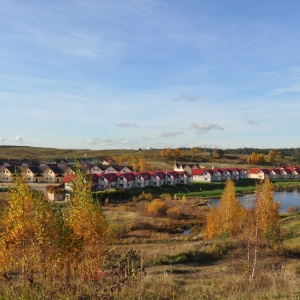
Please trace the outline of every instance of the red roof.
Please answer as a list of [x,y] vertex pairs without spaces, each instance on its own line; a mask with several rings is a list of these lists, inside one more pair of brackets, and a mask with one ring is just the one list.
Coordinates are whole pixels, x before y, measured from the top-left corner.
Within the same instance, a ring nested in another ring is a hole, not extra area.
[[145,180],[150,180],[151,176],[150,173],[146,172],[141,172],[139,173],[135,173],[136,176],[140,176]]
[[123,173],[118,176],[119,177],[123,176],[123,178],[127,181],[134,181],[135,179],[135,175],[132,173]]
[[76,174],[69,174],[65,176],[63,180],[64,183],[68,183],[73,182],[76,178],[77,177]]
[[105,173],[107,174],[103,174],[99,177],[103,177],[107,182],[116,182],[117,180],[117,174],[113,173]]
[[202,175],[206,172],[207,172],[212,175],[213,172],[212,169],[203,168],[201,169],[193,169],[192,171],[192,175]]
[[161,178],[159,179],[164,179],[166,175],[164,172],[158,171],[156,172],[155,172],[151,175],[154,176]]
[[166,173],[168,174],[166,175],[169,175],[173,177],[174,178],[178,178],[179,176],[180,175],[176,172],[174,171],[170,171]]

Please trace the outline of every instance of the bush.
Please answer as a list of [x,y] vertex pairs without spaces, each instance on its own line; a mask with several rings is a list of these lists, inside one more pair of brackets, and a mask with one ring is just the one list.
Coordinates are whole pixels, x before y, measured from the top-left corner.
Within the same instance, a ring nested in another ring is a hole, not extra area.
[[166,212],[167,217],[169,217],[171,219],[180,219],[182,217],[182,213],[179,207],[173,207],[169,209]]
[[142,201],[140,200],[152,201],[153,199],[153,195],[150,193],[146,193],[143,191],[139,196],[139,200]]
[[171,200],[172,198],[170,194],[168,193],[164,193],[160,195],[160,198],[165,201],[167,200]]
[[287,208],[287,212],[288,214],[292,214],[299,213],[300,209],[299,210],[299,206],[294,205],[296,206],[291,206]]
[[168,208],[168,205],[163,201],[159,199],[155,199],[148,205],[147,210],[147,214],[154,217],[162,217],[166,216],[166,212]]

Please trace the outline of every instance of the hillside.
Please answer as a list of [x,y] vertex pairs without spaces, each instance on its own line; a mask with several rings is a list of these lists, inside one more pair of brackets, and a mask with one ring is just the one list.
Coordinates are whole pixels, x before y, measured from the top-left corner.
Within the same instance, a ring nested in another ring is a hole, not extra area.
[[[276,158],[271,165],[268,161],[267,154],[270,149],[254,149],[250,148],[230,149],[223,150],[219,149],[202,148],[158,149],[117,149],[101,150],[79,149],[67,149],[49,148],[22,146],[0,146],[0,166],[4,161],[21,160],[29,160],[38,163],[48,163],[54,160],[87,160],[96,158],[100,160],[109,159],[114,159],[118,164],[127,165],[138,165],[140,159],[144,160],[146,170],[159,170],[163,171],[173,169],[174,162],[181,163],[196,163],[203,167],[240,167],[244,168],[257,167],[276,167],[288,165],[294,166],[299,165],[298,160],[298,149],[275,149],[277,154]],[[247,159],[253,151],[260,153],[265,156],[265,160],[263,164],[248,164]],[[179,155],[175,156],[175,150],[179,150]]]

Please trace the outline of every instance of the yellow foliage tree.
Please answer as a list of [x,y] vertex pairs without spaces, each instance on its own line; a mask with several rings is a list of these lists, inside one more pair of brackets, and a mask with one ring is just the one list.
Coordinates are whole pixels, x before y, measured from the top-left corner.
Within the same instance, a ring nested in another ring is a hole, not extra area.
[[277,154],[275,150],[270,150],[267,157],[268,162],[273,163],[275,161]]
[[49,261],[53,256],[53,239],[54,233],[52,229],[53,212],[48,202],[44,199],[42,195],[34,192],[25,182],[21,176],[16,176],[15,187],[10,191],[8,205],[5,209],[1,221],[3,229],[0,235],[0,241],[1,245],[0,254],[0,268],[2,272],[9,272],[11,271],[20,272],[25,280],[34,281],[35,274],[39,273],[45,275]]
[[254,199],[253,207],[248,209],[243,231],[243,235],[242,237],[245,243],[247,251],[247,253],[249,280],[252,281],[256,273],[258,259],[262,246],[268,246],[277,252],[281,247],[280,236],[280,230],[279,223],[280,217],[279,212],[280,208],[280,204],[275,202],[272,186],[269,178],[266,178],[261,186],[257,186]]
[[235,186],[233,180],[228,180],[225,185],[225,187],[221,197],[220,202],[218,207],[213,207],[209,212],[207,216],[207,230],[208,238],[213,238],[221,235],[232,236],[237,235],[241,231],[242,227],[242,221],[245,214],[245,210],[238,200],[235,194]]
[[174,148],[173,155],[175,160],[177,160],[182,154],[182,153],[181,149],[177,148],[175,150]]
[[76,179],[73,183],[73,196],[72,196],[68,206],[68,210],[67,223],[74,232],[76,236],[82,240],[83,244],[83,252],[85,256],[94,256],[98,257],[102,255],[111,241],[110,232],[105,220],[104,215],[99,203],[93,200],[91,188],[91,183],[87,177],[78,169],[76,172]]

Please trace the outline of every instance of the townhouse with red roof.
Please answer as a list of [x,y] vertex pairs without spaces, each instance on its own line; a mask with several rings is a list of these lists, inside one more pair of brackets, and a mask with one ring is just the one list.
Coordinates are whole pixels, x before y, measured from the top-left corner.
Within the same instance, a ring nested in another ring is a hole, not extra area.
[[135,185],[135,177],[134,173],[130,172],[132,173],[126,173],[118,174],[117,181],[117,186],[118,188],[122,188],[126,189],[133,188]]
[[151,174],[148,172],[141,172],[139,173],[135,173],[135,187],[146,187],[151,185]]

